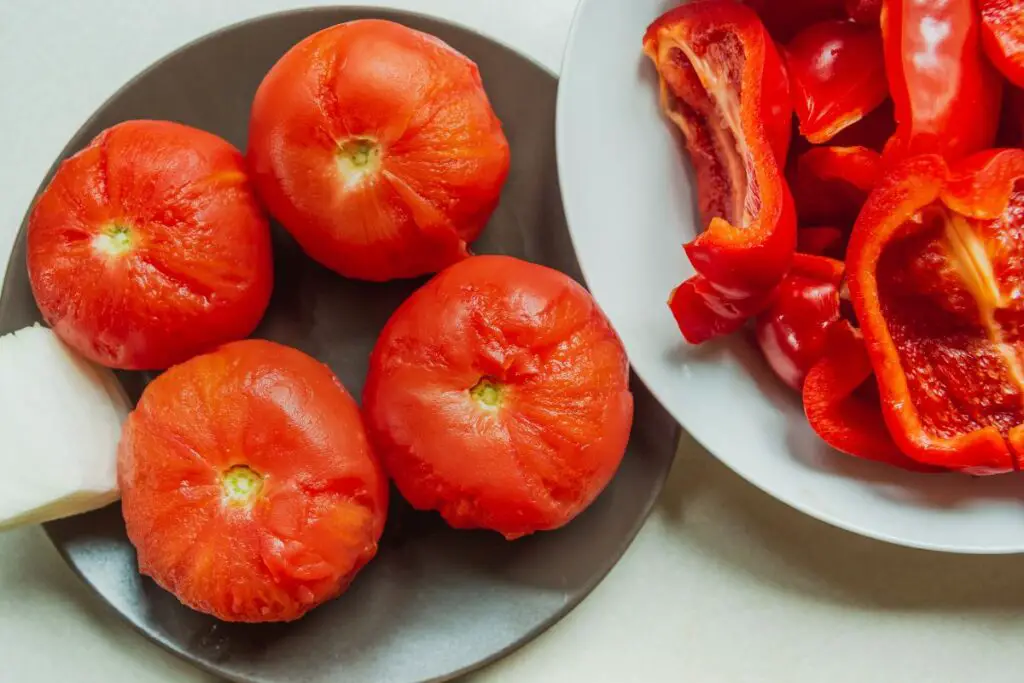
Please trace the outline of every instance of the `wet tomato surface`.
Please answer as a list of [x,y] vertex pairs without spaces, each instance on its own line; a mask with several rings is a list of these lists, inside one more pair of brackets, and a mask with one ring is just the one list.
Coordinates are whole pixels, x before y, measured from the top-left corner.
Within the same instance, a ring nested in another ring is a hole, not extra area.
[[151,382],[125,425],[119,450],[119,474],[127,532],[137,551],[140,571],[177,596],[186,605],[228,621],[288,621],[344,591],[361,568],[375,555],[387,512],[387,481],[369,446],[355,402],[327,367],[299,351],[266,341],[239,341],[175,367]]
[[368,430],[385,467],[404,497],[417,509],[438,510],[452,527],[493,529],[510,538],[563,526],[589,505],[609,482],[622,459],[632,422],[633,402],[628,386],[628,364],[621,343],[588,292],[566,275],[544,267],[504,256],[476,256],[446,269],[409,298],[389,320],[372,355],[363,404]]
[[375,281],[417,276],[437,271],[467,256],[468,246],[481,232],[495,208],[510,166],[509,144],[489,103],[476,64],[438,39],[391,22],[364,19],[326,29],[298,43],[277,62],[260,85],[252,108],[248,155],[261,195],[272,212],[311,257],[344,276]]
[[252,190],[241,153],[221,138],[197,129],[166,121],[127,121],[104,131],[80,152],[63,162],[35,205],[28,224],[28,267],[32,289],[42,314],[62,340],[93,361],[120,369],[162,369],[220,345],[246,336],[256,327],[269,301],[273,281],[269,227]]

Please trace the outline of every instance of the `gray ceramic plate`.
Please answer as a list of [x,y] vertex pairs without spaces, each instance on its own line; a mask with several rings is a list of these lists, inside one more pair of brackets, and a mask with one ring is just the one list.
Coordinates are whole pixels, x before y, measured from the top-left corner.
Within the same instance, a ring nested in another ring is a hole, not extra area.
[[[660,489],[674,453],[678,427],[636,381],[636,419],[628,452],[615,479],[593,506],[564,529],[508,543],[494,533],[450,531],[435,514],[415,513],[395,494],[380,552],[344,596],[287,625],[229,625],[182,607],[175,598],[138,574],[118,506],[48,525],[48,532],[69,563],[115,610],[153,640],[202,667],[235,682],[291,682],[406,683],[448,680],[496,659],[533,638],[579,603],[612,567],[638,531]],[[336,23],[369,16],[393,19],[436,35],[476,61],[512,146],[512,169],[502,202],[475,251],[516,255],[580,277],[561,207],[554,158],[555,76],[512,50],[464,29],[421,16],[376,10],[331,8],[288,13],[258,19],[212,34],[170,55],[140,75],[109,100],[73,138],[60,157],[75,153],[103,128],[128,118],[174,119],[218,134],[244,148],[250,103],[263,74],[291,46],[309,34]],[[421,283],[417,280],[380,285],[344,280],[312,263],[279,228],[275,227],[276,288],[269,312],[256,335],[298,347],[329,364],[356,397],[361,393],[369,350],[391,311]],[[0,302],[0,334],[31,324],[40,318],[26,280],[24,226],[16,242]],[[136,395],[147,378],[125,373],[123,383]]]

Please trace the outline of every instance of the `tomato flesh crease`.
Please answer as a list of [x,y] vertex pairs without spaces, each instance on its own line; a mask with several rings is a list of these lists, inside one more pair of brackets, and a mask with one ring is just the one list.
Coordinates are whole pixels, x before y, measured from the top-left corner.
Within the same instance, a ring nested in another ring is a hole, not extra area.
[[1005,210],[996,220],[977,220],[957,213],[940,203],[931,204],[904,225],[904,236],[886,247],[879,261],[877,273],[881,309],[907,379],[909,396],[926,432],[942,440],[993,427],[1012,445],[1014,429],[1024,423],[1024,307],[1020,294],[1024,289],[1024,181],[1018,181]]
[[662,80],[662,102],[667,116],[682,131],[697,175],[700,210],[705,225],[717,216],[736,226],[746,226],[756,219],[760,209],[760,198],[751,154],[744,135],[740,112],[741,78],[745,57],[743,46],[733,33],[711,32],[700,39],[692,39],[688,42],[663,37],[658,46],[657,64]]

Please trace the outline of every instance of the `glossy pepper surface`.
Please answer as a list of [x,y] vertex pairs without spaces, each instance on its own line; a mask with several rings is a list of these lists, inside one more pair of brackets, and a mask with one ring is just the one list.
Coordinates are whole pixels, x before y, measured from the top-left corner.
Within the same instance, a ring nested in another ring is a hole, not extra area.
[[791,185],[801,225],[829,224],[845,228],[849,232],[869,192],[875,185],[882,173],[882,158],[880,154],[865,147],[843,147],[824,146],[812,148],[798,157],[791,178]]
[[842,130],[858,121],[885,101],[888,91],[881,36],[876,28],[862,26],[849,21],[836,20],[813,24],[798,34],[784,49],[795,113],[800,123],[800,131],[810,142],[818,144],[827,142]]
[[755,331],[758,344],[775,373],[789,386],[799,391],[808,372],[824,353],[829,327],[840,318],[840,290],[843,274],[843,262],[826,257],[806,254],[797,254],[789,273],[780,285],[770,306],[758,316],[755,322]]
[[979,27],[980,19],[973,0],[949,0],[926,2],[919,0],[887,0],[883,6],[881,20],[887,73],[898,127],[886,147],[886,154],[892,161],[923,153],[938,153],[952,160],[991,147],[996,133],[1002,88],[998,73],[989,65],[982,52]]

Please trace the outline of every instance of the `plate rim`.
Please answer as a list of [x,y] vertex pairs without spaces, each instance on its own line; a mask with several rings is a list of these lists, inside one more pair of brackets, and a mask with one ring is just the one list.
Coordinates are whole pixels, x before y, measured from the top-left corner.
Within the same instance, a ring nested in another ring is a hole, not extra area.
[[[556,89],[556,113],[559,74],[529,54],[518,49],[488,32],[435,13],[410,9],[357,4],[343,5],[311,6],[258,14],[216,28],[187,41],[148,63],[107,96],[83,122],[76,127],[43,176],[24,213],[11,245],[0,286],[0,304],[6,301],[9,282],[23,264],[15,262],[14,256],[37,200],[63,161],[76,151],[72,146],[81,132],[92,124],[110,104],[167,61],[205,42],[252,24],[271,22],[280,18],[342,11],[372,18],[383,18],[401,23],[405,18],[443,24],[483,39],[533,66],[554,82]],[[567,601],[541,623],[524,633],[507,646],[461,668],[438,677],[419,680],[415,683],[443,683],[482,669],[499,661],[525,646],[559,622],[583,602],[619,563],[647,521],[663,489],[673,463],[680,434],[679,424],[631,365],[634,381],[639,382],[674,422],[672,436],[673,454],[652,482],[650,493],[641,510],[610,556],[607,566],[593,575],[574,598]],[[119,609],[73,560],[67,546],[57,541],[50,523],[42,524],[44,532],[63,560],[88,589],[91,598],[103,604],[103,609],[129,625],[131,629],[163,650],[196,667],[199,671],[239,683],[252,683],[258,679],[233,675],[198,657],[161,634],[149,631]],[[556,174],[559,169],[556,143]],[[579,261],[573,242],[573,256]],[[7,306],[0,305],[1,317]]]
[[[1017,545],[982,546],[954,545],[915,540],[876,530],[845,520],[821,507],[810,504],[779,491],[759,480],[743,466],[742,461],[716,451],[707,445],[712,441],[700,423],[688,418],[686,412],[667,400],[658,383],[648,381],[652,374],[645,365],[630,358],[633,370],[655,399],[690,436],[709,454],[754,487],[775,499],[812,518],[848,532],[894,545],[935,552],[965,555],[1004,555],[1024,553],[1024,541]],[[592,269],[584,260],[580,247],[583,229],[574,219],[576,203],[565,179],[570,176],[566,164],[565,140],[570,126],[563,102],[564,85],[575,77],[576,62],[573,57],[581,31],[582,16],[599,0],[580,0],[573,16],[562,58],[556,107],[555,131],[556,162],[561,180],[560,190],[571,242],[585,280],[590,283]],[[617,322],[608,314],[614,328]],[[597,293],[593,292],[595,298],[600,303]]]

